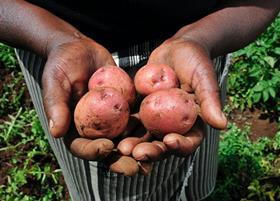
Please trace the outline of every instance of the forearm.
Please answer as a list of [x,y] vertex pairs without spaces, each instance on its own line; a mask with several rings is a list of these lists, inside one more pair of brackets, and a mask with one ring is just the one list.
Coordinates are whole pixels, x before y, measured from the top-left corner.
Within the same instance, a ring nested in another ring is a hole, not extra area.
[[185,26],[175,34],[173,38],[179,38],[185,40],[194,40],[202,44],[209,52],[212,58],[213,58],[226,53],[231,52],[243,47],[254,40],[255,40],[258,35],[263,32],[276,16],[280,8],[280,0],[239,0],[231,0],[225,2],[223,6],[211,14],[192,24]]
[[[57,17],[53,15],[49,12],[43,9],[26,2],[22,0],[0,0],[0,41],[5,42],[13,46],[25,48],[31,50],[44,57],[46,57],[51,49],[55,46],[54,41],[59,41],[61,42],[69,40],[73,40],[78,39],[83,36],[78,30],[66,22]],[[56,38],[56,40],[52,39]]]

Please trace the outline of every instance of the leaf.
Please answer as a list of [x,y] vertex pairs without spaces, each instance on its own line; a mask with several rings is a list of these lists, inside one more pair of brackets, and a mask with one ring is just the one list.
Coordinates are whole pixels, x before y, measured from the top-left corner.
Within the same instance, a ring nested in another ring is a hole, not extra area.
[[259,102],[261,97],[261,93],[255,93],[253,96],[253,102],[255,103]]
[[270,56],[267,56],[263,58],[269,65],[273,68],[276,62],[276,59],[275,58]]
[[27,184],[26,176],[24,170],[19,170],[15,173],[14,177],[15,181],[21,186],[25,184],[26,182]]
[[280,47],[275,47],[273,51],[274,53],[280,55]]
[[249,70],[249,76],[252,77],[260,77],[261,75],[260,65],[252,65]]
[[269,93],[271,96],[271,97],[275,98],[276,97],[276,93],[274,89],[270,87],[271,88],[268,88]]
[[269,98],[269,95],[268,90],[264,90],[263,93],[263,99],[265,103]]
[[249,107],[250,108],[251,108],[253,104],[250,98],[249,100],[248,98],[247,103]]
[[253,90],[256,92],[260,92],[263,91],[263,87],[262,84],[258,83],[254,86]]

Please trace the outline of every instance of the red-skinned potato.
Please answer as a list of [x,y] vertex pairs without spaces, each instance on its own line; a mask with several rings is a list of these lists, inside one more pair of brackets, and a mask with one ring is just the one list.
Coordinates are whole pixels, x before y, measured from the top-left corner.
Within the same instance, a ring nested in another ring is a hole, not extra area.
[[129,106],[127,102],[120,92],[114,88],[108,87],[98,87],[100,88],[95,88],[86,93],[80,100],[76,106],[74,113],[74,119],[76,127],[78,131],[81,136],[93,139],[98,138],[103,138],[112,139],[122,133],[127,125],[129,117]]
[[147,95],[159,90],[174,88],[176,88],[179,86],[179,82],[173,69],[167,65],[163,64],[147,64],[138,70],[136,74],[134,79],[136,91],[143,95]]
[[133,105],[135,98],[135,89],[133,81],[125,71],[119,67],[115,66],[103,66],[98,69],[91,77],[88,84],[88,89],[91,90],[97,87],[111,87],[115,88],[120,92],[121,92],[129,104],[129,105]]
[[153,93],[144,98],[141,104],[139,112],[139,116],[143,124],[151,134],[158,138],[163,138],[166,134],[173,133],[184,134],[192,127],[196,120],[197,116],[197,108],[192,96],[186,92],[181,89],[177,88],[171,88],[173,89],[161,90]]

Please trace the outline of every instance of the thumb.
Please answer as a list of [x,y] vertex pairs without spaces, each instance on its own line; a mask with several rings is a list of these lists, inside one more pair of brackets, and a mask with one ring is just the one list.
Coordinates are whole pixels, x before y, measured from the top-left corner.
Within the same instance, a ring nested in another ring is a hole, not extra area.
[[213,127],[220,129],[226,129],[227,121],[225,115],[223,114],[219,96],[219,88],[217,82],[216,75],[214,71],[213,65],[208,53],[201,45],[196,42],[192,41],[176,41],[169,40],[164,44],[160,47],[155,50],[151,55],[149,59],[149,63],[163,63],[168,65],[174,69],[179,80],[182,89],[190,93],[195,93],[196,100],[197,100],[201,110],[202,118],[209,124]]
[[53,137],[60,137],[64,135],[67,131],[69,127],[71,119],[71,114],[69,108],[69,99],[71,91],[71,85],[65,74],[60,70],[54,70],[49,68],[50,63],[47,62],[45,66],[45,70],[43,74],[42,80],[43,92],[43,96],[44,106],[47,117],[49,121],[49,128],[51,133]]
[[210,125],[215,128],[220,129],[225,129],[227,124],[227,120],[225,116],[222,111],[222,106],[221,106],[219,89],[215,72],[212,62],[207,53],[201,48],[196,46],[191,46],[191,48],[188,52],[183,49],[183,51],[178,50],[173,53],[174,55],[172,61],[171,66],[173,66],[176,73],[180,82],[182,89],[188,92],[194,92],[197,101],[200,107],[201,111],[202,118]]
[[212,63],[209,58],[208,62],[203,62],[200,67],[199,65],[194,72],[191,84],[191,88],[194,90],[196,98],[200,106],[202,117],[205,121],[213,127],[219,129],[225,129],[227,125],[227,120],[223,112],[222,113],[222,108],[220,98],[220,92],[217,81],[216,75],[213,68]]
[[53,137],[62,137],[67,131],[71,121],[71,112],[69,108],[70,104],[74,104],[70,100],[78,101],[82,95],[86,92],[87,82],[92,73],[99,67],[106,65],[116,65],[110,53],[100,45],[96,43],[91,42],[86,44],[83,46],[89,47],[85,53],[82,49],[79,53],[74,52],[80,44],[75,44],[62,48],[52,52],[47,61],[42,78],[43,91],[43,95],[45,111],[49,120],[49,125],[50,131]]

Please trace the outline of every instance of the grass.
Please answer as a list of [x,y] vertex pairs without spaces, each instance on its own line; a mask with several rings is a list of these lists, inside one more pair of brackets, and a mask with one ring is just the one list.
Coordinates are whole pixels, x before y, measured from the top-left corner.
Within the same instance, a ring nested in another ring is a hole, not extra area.
[[30,201],[41,200],[62,200],[63,196],[64,188],[59,181],[61,174],[61,172],[57,165],[54,157],[44,135],[34,109],[23,110],[25,109],[20,108],[15,115],[9,115],[9,119],[5,121],[0,125],[1,133],[0,142],[2,146],[0,150],[2,157],[1,158],[1,162],[6,168],[6,175],[3,183],[0,187],[0,198],[7,201],[22,200]]
[[13,50],[10,47],[0,44],[0,70],[1,76],[0,89],[0,200],[11,201],[61,201],[67,199],[66,190],[61,171],[58,165],[45,136],[42,129],[36,113],[33,107],[24,82],[22,73],[20,72],[16,62]]

